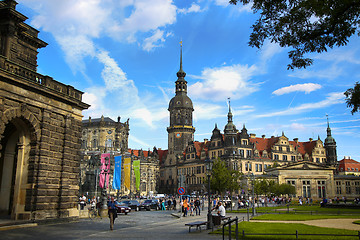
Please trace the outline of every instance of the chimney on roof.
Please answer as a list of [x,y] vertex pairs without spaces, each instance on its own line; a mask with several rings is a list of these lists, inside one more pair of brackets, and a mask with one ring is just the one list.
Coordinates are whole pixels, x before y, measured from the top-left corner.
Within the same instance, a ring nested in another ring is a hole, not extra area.
[[91,117],[89,115],[89,123],[91,123]]
[[344,159],[351,159],[351,156],[344,156]]
[[121,118],[119,115],[117,119],[118,123],[119,123]]
[[208,141],[208,139],[206,137],[204,140],[205,145]]
[[250,138],[255,138],[256,136],[256,134],[251,133],[250,136]]
[[262,138],[265,139],[265,135],[262,135]]
[[163,150],[160,148],[158,148],[158,150]]
[[271,136],[271,138],[274,138],[274,136]]
[[294,138],[293,141],[296,141],[294,142],[298,143],[298,138]]
[[311,138],[309,138],[310,143],[313,139]]

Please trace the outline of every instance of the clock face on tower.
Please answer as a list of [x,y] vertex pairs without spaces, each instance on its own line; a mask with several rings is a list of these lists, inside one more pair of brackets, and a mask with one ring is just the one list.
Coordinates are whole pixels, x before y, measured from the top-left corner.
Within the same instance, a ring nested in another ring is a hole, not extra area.
[[181,137],[181,133],[177,133],[175,134],[176,138],[180,138]]

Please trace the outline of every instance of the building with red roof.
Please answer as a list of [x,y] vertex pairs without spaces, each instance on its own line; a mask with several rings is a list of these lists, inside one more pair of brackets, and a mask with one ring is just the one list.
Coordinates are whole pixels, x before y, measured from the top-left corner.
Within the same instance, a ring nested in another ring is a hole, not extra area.
[[360,164],[359,162],[352,159],[351,158],[350,156],[344,156],[344,158],[338,162],[338,170],[339,174],[348,175],[353,175],[360,176]]

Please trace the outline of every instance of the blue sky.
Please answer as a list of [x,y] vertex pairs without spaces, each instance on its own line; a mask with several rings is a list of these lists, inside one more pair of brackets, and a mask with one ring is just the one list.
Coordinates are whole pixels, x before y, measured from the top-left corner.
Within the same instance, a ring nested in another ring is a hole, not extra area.
[[221,130],[227,122],[227,98],[231,97],[231,105],[234,116],[234,122],[239,130],[245,124],[249,132],[268,137],[281,135],[282,130],[289,139],[298,138],[303,141],[320,136],[323,142],[326,136],[326,114],[328,114],[333,137],[337,140],[339,161],[346,155],[360,161],[360,120],[359,113],[352,115],[346,106],[343,93],[360,79],[360,37],[352,37],[347,47],[330,49],[327,53],[308,55],[314,58],[314,65],[304,70],[289,71],[286,66],[290,61],[287,56],[288,49],[282,49],[276,45],[266,42],[261,50],[249,47],[248,43],[251,26],[258,17],[248,7],[228,5],[227,0],[200,0],[196,1],[178,0],[65,0],[59,1],[37,0],[18,0],[17,10],[29,17],[27,23],[40,30],[39,37],[50,45],[38,52],[38,72],[70,85],[84,92],[83,101],[92,106],[83,113],[85,118],[107,116],[115,120],[121,115],[121,122],[130,117],[129,148],[149,150],[155,147],[167,149],[167,135],[166,128],[169,124],[168,103],[174,95],[174,89],[179,63],[180,40],[183,40],[183,69],[187,73],[188,93],[194,104],[194,114],[195,140],[202,141],[210,136],[216,122]]

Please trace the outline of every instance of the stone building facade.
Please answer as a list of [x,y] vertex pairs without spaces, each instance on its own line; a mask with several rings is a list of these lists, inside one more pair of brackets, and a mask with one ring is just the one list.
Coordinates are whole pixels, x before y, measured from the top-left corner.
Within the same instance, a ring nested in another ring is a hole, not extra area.
[[[128,148],[128,138],[130,130],[128,118],[125,122],[120,122],[120,117],[115,121],[108,117],[103,116],[100,118],[89,118],[82,121],[82,136],[81,140],[82,144],[81,150],[82,154],[80,181],[80,187],[81,193],[89,197],[100,196],[101,190],[99,187],[100,159],[102,153],[110,153],[110,187],[107,194],[116,195],[129,195],[133,196],[137,195],[144,196],[148,196],[157,192],[159,179],[159,154],[162,155],[163,151],[155,148],[151,151],[137,150]],[[130,189],[126,189],[124,185],[124,169],[123,165],[125,157],[130,157],[132,161],[136,160],[140,160],[140,188],[138,191],[135,184],[136,180],[133,168],[131,168]],[[114,157],[123,155],[122,164],[122,173],[121,188],[119,191],[112,189],[112,183],[114,168]]]
[[114,156],[122,155],[128,150],[128,138],[130,130],[129,125],[129,118],[124,122],[120,122],[121,118],[119,116],[116,121],[108,117],[101,116],[100,118],[90,118],[82,120],[81,141],[81,155],[80,178],[80,193],[91,197],[95,195],[100,195],[101,189],[98,189],[99,181],[98,179],[100,171],[100,161],[101,153],[110,153],[111,157],[111,166],[113,171],[114,163]]
[[[130,154],[132,161],[136,160],[140,160],[140,186],[138,191],[136,188],[136,178],[132,167],[131,173],[130,184],[130,189],[126,189],[122,184],[121,194],[125,195],[150,196],[154,196],[154,194],[158,193],[159,187],[159,167],[160,169],[158,149],[154,148],[153,151],[147,151],[131,149],[127,150]],[[122,174],[122,179],[123,181],[124,174]]]
[[103,152],[112,151],[125,152],[128,148],[128,137],[130,129],[129,126],[129,119],[125,122],[120,122],[120,117],[118,117],[117,121],[112,120],[111,118],[102,116],[101,118],[93,118],[89,117],[88,119],[82,120],[82,135],[81,139],[82,145],[81,147],[83,151],[99,151]]
[[82,92],[49,77],[37,73],[37,50],[48,45],[38,38],[38,31],[30,26],[24,23],[27,18],[16,10],[16,2],[12,0],[0,1],[0,142],[0,182],[1,186],[0,199],[0,215],[11,216],[11,219],[30,219],[34,220],[52,218],[78,217],[79,213],[77,209],[79,187],[78,182],[80,161],[79,157],[82,111],[90,106],[82,102]]
[[[169,177],[168,182],[171,178],[178,180],[170,191],[164,193],[174,193],[177,187],[185,187],[187,194],[202,194],[208,191],[204,184],[206,177],[206,170],[205,161],[208,159],[225,161],[230,169],[237,170],[244,174],[243,187],[237,194],[248,194],[251,189],[250,181],[253,175],[255,179],[264,178],[270,180],[274,180],[280,184],[284,183],[294,185],[296,192],[296,196],[318,199],[325,197],[345,196],[350,199],[358,197],[360,189],[360,178],[356,176],[338,174],[338,165],[336,153],[336,143],[331,134],[331,130],[328,121],[327,136],[324,143],[320,138],[303,142],[296,138],[292,140],[288,139],[283,132],[281,136],[267,138],[263,135],[257,138],[255,134],[249,134],[245,126],[239,131],[233,123],[233,118],[229,101],[228,120],[222,133],[215,124],[210,140],[206,139],[202,142],[190,141],[181,155],[178,155],[177,161],[171,167],[176,170],[176,177]],[[347,167],[355,171],[356,167]]]
[[342,160],[338,161],[338,174],[341,175],[349,175],[360,176],[360,164],[359,162],[352,159],[351,158],[350,156],[344,156],[344,158]]

